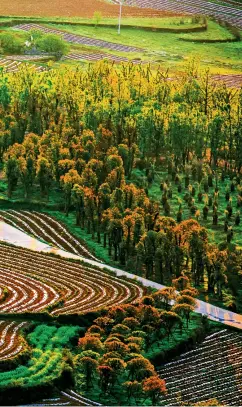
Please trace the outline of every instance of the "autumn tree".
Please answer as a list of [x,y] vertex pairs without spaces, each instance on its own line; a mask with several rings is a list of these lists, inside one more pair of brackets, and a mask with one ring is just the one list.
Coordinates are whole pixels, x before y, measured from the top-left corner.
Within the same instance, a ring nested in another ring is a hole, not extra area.
[[165,380],[161,379],[157,376],[156,377],[152,377],[145,379],[142,383],[142,388],[144,392],[147,396],[151,398],[152,404],[153,406],[157,404],[160,398],[166,394],[167,392]]

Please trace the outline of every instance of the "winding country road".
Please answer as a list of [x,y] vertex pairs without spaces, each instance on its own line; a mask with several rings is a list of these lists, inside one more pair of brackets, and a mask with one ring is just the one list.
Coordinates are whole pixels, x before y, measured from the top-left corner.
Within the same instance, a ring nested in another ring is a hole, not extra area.
[[[106,269],[112,271],[118,276],[125,276],[128,278],[141,282],[144,286],[154,288],[158,290],[165,287],[165,286],[152,281],[111,266],[102,263],[97,261],[86,258],[46,244],[33,237],[2,221],[0,221],[0,241],[2,241],[17,246],[39,252],[56,254],[64,258],[71,259],[80,260],[89,265],[95,266],[101,269]],[[202,301],[201,300],[197,300],[196,312],[208,316],[209,319],[220,322],[227,325],[242,329],[242,315],[235,313],[229,311]]]

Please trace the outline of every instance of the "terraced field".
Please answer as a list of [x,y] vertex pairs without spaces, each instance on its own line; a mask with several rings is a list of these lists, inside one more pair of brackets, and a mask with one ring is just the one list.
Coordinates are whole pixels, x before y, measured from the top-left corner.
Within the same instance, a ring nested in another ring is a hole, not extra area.
[[85,36],[78,35],[69,33],[61,30],[49,28],[38,24],[20,24],[13,27],[16,29],[26,31],[39,30],[45,33],[49,33],[61,36],[63,40],[67,41],[68,43],[75,44],[105,48],[115,51],[128,52],[138,52],[143,50],[136,47],[124,45],[107,41],[95,39]]
[[[136,284],[128,281],[123,281],[105,272],[57,258],[49,257],[43,254],[36,253],[28,250],[15,247],[10,247],[4,244],[0,244],[0,258],[1,280],[11,293],[4,303],[1,305],[0,312],[38,312],[50,306],[57,306],[51,313],[54,314],[65,314],[89,312],[107,306],[116,305],[121,303],[132,302],[142,297],[143,289]],[[63,304],[59,305],[60,300]]]
[[164,365],[159,371],[160,376],[166,381],[168,391],[166,401],[166,405],[180,405],[182,401],[190,404],[194,404],[200,401],[205,401],[212,398],[215,398],[225,405],[238,406],[242,404],[242,337],[238,334],[229,332],[224,330],[207,337],[203,343],[195,349],[180,356],[178,360]]
[[[4,301],[0,302],[0,313],[8,313],[39,312],[47,310],[53,315],[79,313],[83,313],[96,310],[106,306],[136,301],[143,296],[143,289],[135,283],[124,281],[105,272],[57,258],[53,258],[43,254],[38,254],[29,250],[10,246],[0,243],[0,252],[1,288],[6,288],[8,293]],[[0,215],[7,218],[9,223],[37,236],[48,240],[60,247],[78,254],[85,254],[90,258],[94,258],[85,248],[58,223],[48,216],[43,214],[31,213],[24,211],[20,213],[11,212],[6,214],[3,210]],[[0,321],[0,360],[16,356],[23,348],[18,334],[25,323],[6,322]]]
[[26,323],[24,322],[18,323],[14,322],[0,321],[0,361],[2,361],[6,359],[13,358],[17,355],[23,350],[23,346],[21,342],[20,341],[19,335],[19,331],[23,328]]
[[67,60],[71,60],[78,61],[83,60],[87,61],[92,62],[100,61],[106,59],[110,61],[112,61],[116,63],[128,62],[132,62],[133,64],[144,63],[145,63],[145,61],[135,60],[131,60],[128,58],[115,55],[108,53],[104,53],[98,52],[94,53],[80,52],[71,52],[71,53],[67,55],[62,59]]
[[[0,68],[3,68],[3,71],[7,73],[11,73],[18,72],[20,68],[21,68],[26,65],[26,64],[22,62],[19,60],[14,60],[7,58],[1,58],[0,56]],[[46,70],[46,68],[42,66],[40,66],[33,64],[27,64],[27,66],[36,71],[37,72],[41,72],[45,70]],[[25,59],[27,59],[26,56]]]
[[[127,0],[127,5],[143,8],[151,8],[155,10],[160,10],[168,12],[168,11],[201,15],[211,16],[217,19],[224,20],[237,27],[241,29],[242,27],[242,9],[239,5],[234,3],[229,5],[225,3],[221,2],[220,3],[203,0],[188,0],[184,1],[174,0]],[[117,0],[113,0],[114,3]]]
[[227,87],[231,87],[238,88],[238,89],[242,87],[242,74],[235,75],[231,75],[227,74],[229,75],[215,75],[213,76],[213,80],[224,83]]
[[18,211],[10,210],[8,211],[0,210],[0,217],[6,222],[22,231],[23,231],[49,243],[61,249],[66,250],[72,253],[96,260],[98,259],[94,256],[85,248],[81,242],[76,239],[73,235],[68,232],[66,228],[53,218],[46,214],[33,211],[32,212],[26,211]]

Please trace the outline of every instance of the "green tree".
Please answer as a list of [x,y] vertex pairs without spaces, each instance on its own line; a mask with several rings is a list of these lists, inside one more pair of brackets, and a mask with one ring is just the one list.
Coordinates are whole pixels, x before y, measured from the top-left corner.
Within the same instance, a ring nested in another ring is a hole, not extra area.
[[53,169],[51,163],[44,157],[40,156],[37,161],[36,172],[36,176],[40,186],[41,194],[43,197],[46,196],[48,197],[50,187],[53,181]]
[[8,196],[10,199],[15,188],[16,188],[19,176],[19,169],[18,162],[17,158],[13,157],[11,159],[11,157],[6,161],[5,166],[5,170],[7,178],[8,184]]
[[57,58],[61,58],[63,55],[67,54],[69,50],[69,46],[63,39],[56,35],[52,34],[48,34],[36,39],[36,47],[42,51],[55,55]]
[[87,387],[88,388],[92,385],[92,381],[95,376],[95,372],[96,372],[98,366],[98,362],[90,357],[86,356],[87,357],[82,357],[82,358],[78,360],[78,362],[77,366],[82,373],[84,374]]

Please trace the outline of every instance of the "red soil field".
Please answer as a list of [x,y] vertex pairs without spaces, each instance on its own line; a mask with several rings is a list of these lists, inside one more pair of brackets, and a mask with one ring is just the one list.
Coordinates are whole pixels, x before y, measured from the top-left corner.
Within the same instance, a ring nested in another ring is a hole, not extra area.
[[[85,18],[92,17],[95,11],[100,11],[103,17],[117,17],[119,8],[118,6],[109,3],[104,0],[37,0],[39,1],[33,0],[0,0],[0,15],[9,16],[20,16],[61,17],[81,17]],[[144,17],[153,17],[155,16],[160,17],[176,15],[174,13],[166,12],[149,9],[142,9],[135,7],[123,6],[123,16]]]

